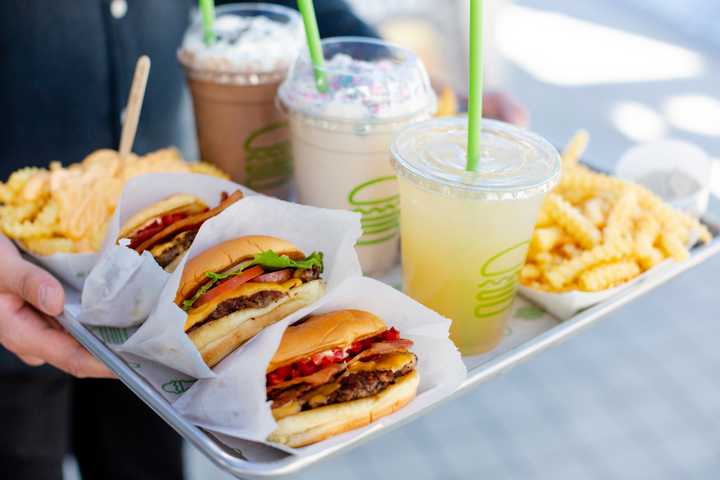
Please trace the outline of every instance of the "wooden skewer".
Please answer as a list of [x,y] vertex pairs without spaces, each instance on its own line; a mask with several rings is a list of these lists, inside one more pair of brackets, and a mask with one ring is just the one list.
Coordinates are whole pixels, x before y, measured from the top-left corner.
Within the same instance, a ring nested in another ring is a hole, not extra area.
[[136,134],[148,79],[151,63],[148,56],[144,55],[138,59],[130,92],[126,109],[125,118],[122,130],[119,151],[121,157],[126,157],[131,153]]

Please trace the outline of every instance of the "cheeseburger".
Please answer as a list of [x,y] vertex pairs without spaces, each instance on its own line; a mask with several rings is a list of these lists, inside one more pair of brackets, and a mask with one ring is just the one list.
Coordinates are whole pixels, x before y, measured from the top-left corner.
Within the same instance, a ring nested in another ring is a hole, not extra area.
[[173,272],[191,245],[199,229],[206,220],[217,215],[230,205],[243,197],[242,191],[238,190],[231,195],[222,194],[221,201],[217,207],[211,209],[198,197],[186,194],[179,194],[171,196],[140,211],[126,222],[121,229],[118,239],[130,239],[129,247],[141,254],[148,249],[159,265],[169,272]]
[[246,236],[224,242],[209,249],[191,259],[185,266],[174,302],[188,313],[184,329],[200,352],[205,362],[211,367],[267,326],[312,303],[324,294],[324,283],[319,279],[324,267],[322,253],[315,252],[307,256],[291,243],[277,238],[266,236]]
[[302,323],[287,328],[276,354],[268,367],[266,377],[267,397],[272,403],[272,414],[278,422],[278,428],[268,437],[269,441],[299,447],[315,443],[341,433],[364,426],[403,407],[415,397],[419,379],[416,369],[416,356],[408,350],[413,344],[410,340],[402,339],[396,328],[388,328],[383,321],[371,313],[355,310],[344,310],[310,317]]

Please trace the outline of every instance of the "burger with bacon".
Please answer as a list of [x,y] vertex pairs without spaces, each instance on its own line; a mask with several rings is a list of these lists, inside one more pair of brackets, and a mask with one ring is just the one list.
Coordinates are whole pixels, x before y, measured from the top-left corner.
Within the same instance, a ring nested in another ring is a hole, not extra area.
[[238,190],[231,195],[223,193],[220,204],[216,207],[211,209],[198,197],[186,194],[177,194],[162,200],[140,211],[127,221],[121,229],[118,239],[130,239],[129,247],[141,254],[148,249],[160,266],[169,272],[173,272],[191,245],[198,231],[204,222],[220,213],[229,206],[243,197],[242,191]]
[[305,306],[309,305],[324,294],[325,288],[320,276],[323,270],[323,254],[318,252],[306,255],[292,243],[271,236],[246,236],[223,242],[195,256],[185,266],[174,302],[188,313],[184,330],[200,352],[205,362],[211,367],[263,329]]
[[272,403],[272,413],[278,423],[276,430],[268,437],[269,441],[299,447],[315,443],[335,435],[364,426],[403,407],[415,397],[419,379],[416,369],[416,357],[409,349],[413,342],[402,338],[396,328],[389,328],[381,319],[369,312],[356,310],[342,310],[314,316],[287,329],[276,354],[268,367],[266,378],[267,397]]

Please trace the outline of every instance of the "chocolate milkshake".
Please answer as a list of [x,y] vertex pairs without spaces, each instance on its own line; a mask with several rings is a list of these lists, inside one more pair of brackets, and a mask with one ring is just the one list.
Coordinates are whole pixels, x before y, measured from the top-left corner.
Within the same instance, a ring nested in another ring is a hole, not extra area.
[[185,70],[192,97],[201,159],[215,164],[230,174],[234,180],[262,193],[282,198],[288,198],[292,171],[292,155],[286,116],[276,107],[275,98],[278,89],[303,42],[302,25],[298,12],[284,7],[259,3],[229,5],[218,8],[215,24],[216,41],[211,45],[204,44],[200,18],[196,19],[186,34],[177,56]]

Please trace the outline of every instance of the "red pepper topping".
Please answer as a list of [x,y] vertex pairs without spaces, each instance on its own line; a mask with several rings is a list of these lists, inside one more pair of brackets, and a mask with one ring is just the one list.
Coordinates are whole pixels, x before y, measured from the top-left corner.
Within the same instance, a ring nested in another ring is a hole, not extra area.
[[132,238],[129,247],[133,249],[162,230],[169,225],[187,217],[188,213],[173,213],[175,214],[170,214],[157,218],[152,222],[136,233]]
[[355,356],[359,353],[369,348],[372,344],[380,342],[390,342],[400,339],[400,334],[398,330],[393,327],[383,332],[370,338],[355,342],[344,353],[342,349],[336,348],[328,352],[322,352],[307,359],[298,360],[292,364],[281,367],[266,375],[267,386],[271,386],[297,378],[311,375],[335,363],[339,363]]

